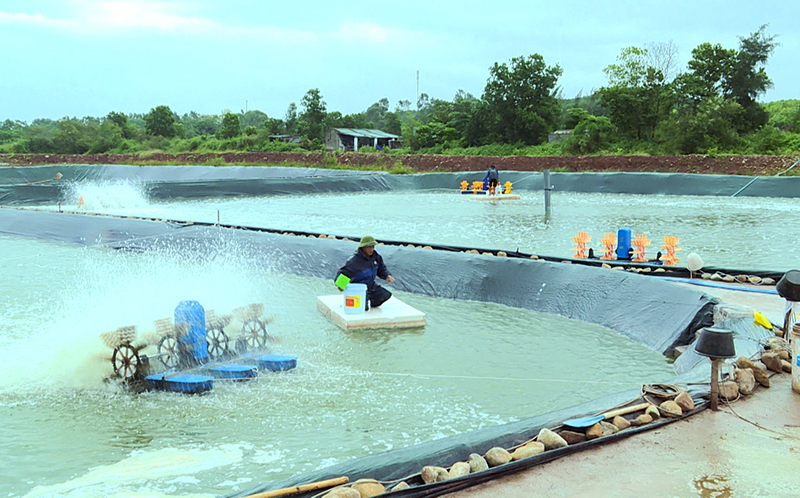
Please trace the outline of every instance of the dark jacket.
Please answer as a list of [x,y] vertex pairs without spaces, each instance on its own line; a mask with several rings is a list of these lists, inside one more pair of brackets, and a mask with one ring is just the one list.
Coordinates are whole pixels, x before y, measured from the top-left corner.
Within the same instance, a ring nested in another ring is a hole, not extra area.
[[333,281],[341,274],[343,274],[351,279],[351,283],[362,283],[367,285],[368,291],[372,291],[376,286],[375,280],[376,276],[385,280],[390,274],[380,255],[374,250],[372,257],[369,258],[358,248],[355,253],[338,272]]
[[491,179],[497,180],[499,185],[499,171],[495,168],[490,168],[486,173],[485,177],[483,181],[483,188],[485,191],[488,187]]

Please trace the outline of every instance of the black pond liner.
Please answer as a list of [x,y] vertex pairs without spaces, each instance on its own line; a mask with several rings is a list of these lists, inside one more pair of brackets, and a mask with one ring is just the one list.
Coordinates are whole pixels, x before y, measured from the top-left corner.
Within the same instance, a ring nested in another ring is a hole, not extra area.
[[[558,432],[562,422],[590,407],[596,409],[602,405],[604,409],[589,412],[605,411],[615,401],[627,396],[625,405],[641,402],[642,398],[634,399],[635,391],[620,393],[548,414],[541,415],[517,422],[489,428],[356,459],[318,470],[223,496],[226,498],[241,498],[254,494],[346,476],[351,484],[360,479],[375,479],[382,482],[403,480],[412,487],[393,492],[391,496],[406,497],[439,496],[483,483],[589,449],[616,442],[643,432],[662,427],[667,424],[685,419],[709,407],[709,403],[702,398],[709,395],[708,390],[696,384],[690,386],[689,391],[695,403],[695,409],[677,418],[662,418],[638,427],[631,427],[614,434],[552,450],[530,457],[514,461],[479,472],[440,482],[424,484],[419,473],[424,466],[433,465],[448,468],[457,461],[467,461],[471,452],[483,455],[493,447],[512,448],[527,442],[537,435],[541,428],[551,428]],[[301,498],[311,497],[322,492],[318,490],[292,495]],[[635,418],[634,414],[625,417]]]
[[[631,427],[610,435],[556,449],[550,450],[534,456],[514,461],[479,472],[439,482],[425,484],[418,475],[405,481],[412,487],[403,490],[395,491],[388,490],[380,496],[388,495],[413,498],[431,496],[439,496],[461,490],[553,461],[589,449],[596,448],[603,445],[617,442],[623,439],[685,419],[702,411],[709,407],[709,403],[703,403],[690,412],[676,418],[663,418],[638,427]],[[312,495],[312,493],[294,495],[302,497]]]

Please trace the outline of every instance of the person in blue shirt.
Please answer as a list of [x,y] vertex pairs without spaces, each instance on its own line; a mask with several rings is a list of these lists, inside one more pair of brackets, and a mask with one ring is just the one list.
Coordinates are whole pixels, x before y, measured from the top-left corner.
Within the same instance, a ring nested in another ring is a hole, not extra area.
[[388,283],[392,283],[396,280],[389,272],[381,257],[375,250],[376,241],[373,236],[367,235],[362,238],[354,255],[350,257],[344,266],[340,268],[334,280],[338,279],[341,274],[350,279],[350,283],[361,283],[367,285],[367,309],[380,306],[392,296],[391,292],[376,283],[376,277],[383,279]]

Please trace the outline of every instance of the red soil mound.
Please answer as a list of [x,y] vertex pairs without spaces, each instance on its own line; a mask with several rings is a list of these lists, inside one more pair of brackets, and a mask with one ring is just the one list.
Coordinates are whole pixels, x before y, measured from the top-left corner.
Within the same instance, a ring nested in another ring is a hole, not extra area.
[[486,170],[490,164],[495,164],[500,170],[517,171],[540,171],[548,169],[554,172],[647,172],[752,175],[773,175],[791,166],[799,158],[792,156],[732,156],[714,157],[694,155],[684,156],[560,156],[538,157],[518,156],[502,157],[423,155],[397,155],[350,153],[333,154],[307,153],[248,152],[242,153],[199,154],[188,153],[175,155],[167,154],[128,155],[112,154],[60,155],[28,154],[0,155],[0,162],[15,166],[57,164],[137,164],[160,163],[183,164],[218,164],[222,161],[228,164],[292,165],[329,167],[333,157],[341,167],[379,166],[387,170],[399,162],[417,172],[461,172]]

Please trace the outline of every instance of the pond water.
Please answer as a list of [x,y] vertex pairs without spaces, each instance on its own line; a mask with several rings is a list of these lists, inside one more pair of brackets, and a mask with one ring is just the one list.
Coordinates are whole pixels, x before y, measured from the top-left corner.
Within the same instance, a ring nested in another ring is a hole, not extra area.
[[683,259],[691,252],[697,252],[709,267],[786,271],[800,266],[800,252],[796,251],[798,238],[787,234],[787,227],[796,226],[800,218],[800,199],[779,198],[690,196],[655,196],[620,194],[555,192],[552,196],[551,216],[545,216],[543,193],[539,191],[517,191],[521,200],[495,201],[480,200],[484,196],[462,195],[456,190],[436,190],[311,194],[253,197],[232,197],[170,202],[148,200],[144,186],[120,182],[109,184],[77,184],[65,193],[65,208],[73,207],[78,195],[83,196],[87,211],[259,227],[281,230],[321,233],[358,238],[368,233],[380,239],[420,243],[509,250],[558,257],[574,256],[572,237],[584,230],[593,240],[588,244],[598,255],[603,249],[600,239],[607,233],[615,234],[619,228],[630,228],[633,234],[645,234],[651,241],[645,255],[653,259],[667,236],[679,237],[677,257]]

